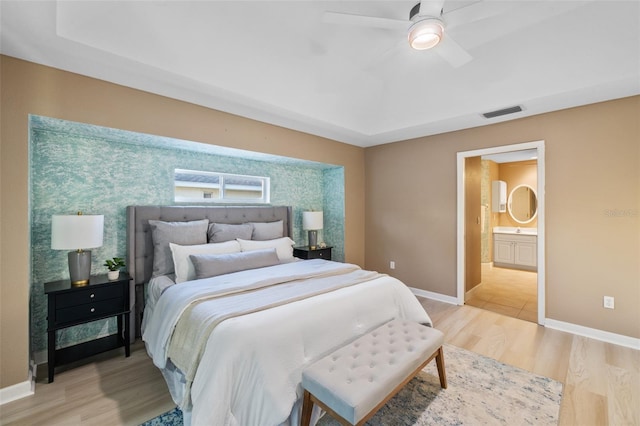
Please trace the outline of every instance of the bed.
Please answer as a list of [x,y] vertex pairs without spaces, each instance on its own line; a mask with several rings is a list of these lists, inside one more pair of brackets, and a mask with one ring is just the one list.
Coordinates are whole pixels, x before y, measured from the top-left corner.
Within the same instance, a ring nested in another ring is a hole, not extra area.
[[[154,363],[162,372],[175,402],[183,411],[186,424],[229,425],[298,425],[302,395],[301,376],[303,367],[393,318],[406,318],[431,326],[431,320],[410,290],[397,279],[348,264],[317,259],[299,260],[292,257],[292,208],[287,206],[233,207],[130,206],[127,210],[130,272],[136,282],[136,315],[147,350]],[[254,227],[250,238],[228,239],[245,232],[247,223]],[[199,234],[204,229],[202,221],[207,221],[206,243]],[[195,244],[188,241],[190,232],[197,236]],[[177,238],[180,242],[169,242],[170,249],[166,249],[167,239]],[[145,284],[149,287],[144,298],[140,290]],[[185,258],[191,261],[185,268]]]

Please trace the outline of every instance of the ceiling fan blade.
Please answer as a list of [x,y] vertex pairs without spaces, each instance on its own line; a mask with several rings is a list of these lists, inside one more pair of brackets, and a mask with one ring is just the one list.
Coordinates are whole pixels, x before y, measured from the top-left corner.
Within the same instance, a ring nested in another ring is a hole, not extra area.
[[490,18],[504,13],[518,6],[518,2],[510,1],[484,1],[480,0],[466,6],[456,9],[444,12],[443,18],[449,30],[458,26],[475,22]]
[[329,11],[325,11],[323,15],[323,20],[325,23],[351,25],[386,29],[401,30],[407,30],[411,23],[410,21],[401,20],[377,17],[346,13],[335,12]]
[[452,67],[457,68],[471,61],[473,58],[469,53],[447,34],[445,34],[439,44],[435,48],[431,49],[448,62]]
[[420,4],[420,9],[418,15],[421,16],[429,16],[439,18],[441,14],[443,6],[445,0],[422,0]]
[[[490,26],[486,26],[480,34],[464,43],[466,47],[472,48],[500,39],[518,31],[522,31],[528,28],[541,23],[554,17],[559,16],[572,10],[589,4],[593,0],[573,1],[563,1],[543,0],[545,1],[527,2],[512,2],[516,4],[510,15],[514,18],[507,20],[497,20]],[[466,31],[471,27],[457,29],[456,31]]]

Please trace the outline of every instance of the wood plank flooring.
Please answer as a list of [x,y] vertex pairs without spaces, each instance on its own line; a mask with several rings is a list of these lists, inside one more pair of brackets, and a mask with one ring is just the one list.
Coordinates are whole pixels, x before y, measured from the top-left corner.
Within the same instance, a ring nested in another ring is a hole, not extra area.
[[125,358],[123,348],[104,353],[78,362],[57,368],[53,383],[47,383],[46,369],[40,367],[37,376],[35,395],[5,404],[0,407],[0,424],[5,425],[137,425],[175,407],[161,373],[151,362],[141,341],[137,341],[131,348],[131,357]]
[[470,306],[456,306],[425,299],[420,299],[438,329],[445,333],[447,343],[493,358],[500,361],[560,381],[565,385],[560,412],[560,425],[578,425],[582,426],[599,425],[640,425],[640,351],[542,327],[536,324]]
[[[560,425],[640,425],[640,352],[630,349],[542,327],[536,324],[469,306],[456,306],[420,298],[437,328],[444,332],[448,343],[557,380],[565,384],[560,413]],[[149,359],[141,342],[137,342],[132,348],[131,358],[124,358],[121,349],[97,356],[66,370],[58,369],[53,384],[47,384],[44,369],[38,376],[35,395],[0,406],[0,425],[137,425],[174,407],[162,376]]]

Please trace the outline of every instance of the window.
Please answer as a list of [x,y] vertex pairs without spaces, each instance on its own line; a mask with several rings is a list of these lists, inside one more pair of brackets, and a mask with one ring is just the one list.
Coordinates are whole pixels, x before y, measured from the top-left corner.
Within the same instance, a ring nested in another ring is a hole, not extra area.
[[270,203],[270,178],[213,172],[197,171],[181,169],[175,169],[174,182],[174,198],[176,202],[235,203]]

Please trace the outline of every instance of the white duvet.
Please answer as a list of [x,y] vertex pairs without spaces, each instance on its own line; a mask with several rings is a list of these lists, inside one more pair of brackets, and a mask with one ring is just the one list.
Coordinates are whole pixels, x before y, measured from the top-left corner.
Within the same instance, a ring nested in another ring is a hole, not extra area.
[[[320,260],[310,260],[178,284],[167,289],[159,299],[147,323],[143,336],[149,353],[158,367],[165,373],[175,401],[185,412],[185,419],[195,425],[261,425],[298,424],[299,408],[302,392],[300,385],[302,368],[366,332],[394,318],[405,318],[431,325],[430,319],[408,287],[396,279],[382,274],[368,281],[275,307],[226,319],[216,326],[206,340],[190,389],[179,373],[172,372],[173,366],[168,357],[168,349],[175,326],[181,314],[192,301],[211,291],[218,293],[233,292],[235,287],[251,288],[270,280],[276,281],[287,275],[291,277],[305,277],[310,269],[312,277],[324,274],[333,275],[343,269],[347,274],[358,266]],[[308,278],[301,278],[300,285],[304,286]]]

